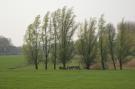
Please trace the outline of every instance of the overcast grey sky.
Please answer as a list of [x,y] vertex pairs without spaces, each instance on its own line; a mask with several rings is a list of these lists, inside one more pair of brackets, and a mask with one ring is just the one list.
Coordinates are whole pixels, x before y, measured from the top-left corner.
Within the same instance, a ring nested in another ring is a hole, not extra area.
[[82,21],[87,18],[91,17],[96,17],[98,18],[103,12],[107,21],[107,22],[111,22],[115,24],[120,21],[124,16],[125,20],[135,21],[135,0],[0,0],[0,35],[7,36],[5,37],[11,38],[13,44],[17,46],[21,46],[23,43],[23,37],[27,28],[28,25],[33,21],[35,16],[39,14],[43,17],[47,11],[53,11],[64,6],[70,7],[74,7],[74,11],[77,16],[76,20]]

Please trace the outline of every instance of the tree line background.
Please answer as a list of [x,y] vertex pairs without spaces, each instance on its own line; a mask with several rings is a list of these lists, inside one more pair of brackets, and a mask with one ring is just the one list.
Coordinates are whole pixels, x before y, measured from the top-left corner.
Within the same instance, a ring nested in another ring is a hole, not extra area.
[[[87,19],[80,23],[75,20],[76,15],[73,12],[72,8],[63,7],[62,9],[58,9],[55,11],[51,12],[47,12],[42,21],[40,18],[40,15],[36,16],[34,22],[29,25],[25,34],[23,47],[23,51],[28,60],[28,63],[33,64],[34,64],[36,70],[37,68],[38,70],[38,64],[43,63],[46,70],[48,69],[48,62],[51,61],[55,70],[57,65],[62,64],[62,69],[67,69],[67,63],[71,61],[75,55],[79,56],[77,60],[81,60],[81,63],[84,69],[90,69],[93,64],[100,63],[101,67],[103,70],[108,69],[108,61],[111,61],[115,70],[118,68],[117,64],[119,64],[119,67],[122,71],[123,65],[123,63],[125,63],[129,60],[135,57],[135,23],[133,22],[124,21],[124,19],[119,23],[117,25],[117,30],[112,23],[107,23],[104,18],[104,15],[100,15],[102,16],[97,20],[96,18],[91,18],[87,20]],[[74,35],[77,34],[77,40],[74,40]]]
[[0,36],[0,55],[17,55],[22,54],[21,48],[22,49],[21,47],[17,47],[12,44],[10,39],[3,36]]

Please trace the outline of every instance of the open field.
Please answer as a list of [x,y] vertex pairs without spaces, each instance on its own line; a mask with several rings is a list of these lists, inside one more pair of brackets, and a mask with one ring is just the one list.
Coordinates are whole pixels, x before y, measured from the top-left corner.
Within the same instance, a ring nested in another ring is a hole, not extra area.
[[110,70],[103,71],[101,70],[93,70],[87,71],[89,70],[72,71],[56,70],[58,71],[50,70],[46,71],[41,68],[38,71],[34,70],[32,66],[24,66],[26,62],[25,63],[25,58],[22,56],[0,56],[0,89],[135,89],[135,70],[121,70],[123,71],[117,70],[118,71]]

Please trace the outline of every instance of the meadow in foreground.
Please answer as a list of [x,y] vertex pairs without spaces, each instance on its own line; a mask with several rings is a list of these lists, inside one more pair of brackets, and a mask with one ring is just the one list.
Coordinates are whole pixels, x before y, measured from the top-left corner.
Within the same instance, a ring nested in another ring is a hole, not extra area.
[[53,71],[55,70],[50,70],[46,71],[40,68],[39,70],[33,70],[35,69],[31,67],[33,66],[27,66],[14,69],[11,69],[11,68],[19,65],[23,65],[24,62],[25,64],[25,58],[22,56],[1,56],[0,59],[0,89],[135,89],[135,70],[121,70],[123,71],[117,70],[118,71],[110,70],[103,71],[101,70],[85,70],[73,71],[59,70]]

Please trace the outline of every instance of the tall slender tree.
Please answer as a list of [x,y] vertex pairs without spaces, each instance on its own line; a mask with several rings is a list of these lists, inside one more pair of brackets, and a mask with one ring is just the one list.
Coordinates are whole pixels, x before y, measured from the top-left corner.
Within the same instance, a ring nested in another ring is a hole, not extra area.
[[132,46],[133,40],[130,38],[132,37],[130,33],[129,29],[128,25],[129,27],[128,23],[124,22],[124,20],[122,20],[122,22],[118,24],[118,28],[117,43],[117,52],[116,50],[117,54],[117,58],[119,62],[120,68],[121,71],[123,68],[123,62],[124,64],[127,60],[129,55],[130,56],[132,54],[133,50],[132,51],[133,44]]
[[58,53],[58,57],[60,58],[58,58],[63,65],[63,68],[66,69],[66,63],[72,58],[73,54],[73,43],[72,38],[76,29],[78,25],[76,24],[74,18],[75,20],[75,15],[73,13],[72,9],[68,9],[65,7],[61,9],[59,9],[57,10],[58,16],[56,20],[58,21],[58,41],[59,39],[58,48],[59,46],[58,50],[59,48]]
[[115,34],[115,29],[113,25],[111,24],[107,24],[106,28],[108,32],[108,41],[109,51],[111,58],[111,59],[113,63],[114,68],[116,71],[116,65],[115,60],[116,62],[115,55],[115,42],[116,44],[115,40],[115,36],[116,32]]
[[39,38],[38,40],[39,36],[39,28],[40,20],[40,16],[38,15],[35,19],[35,21],[31,24],[29,25],[25,35],[24,41],[25,39],[24,44],[24,46],[23,46],[25,50],[24,51],[28,54],[26,54],[29,59],[30,60],[34,63],[35,67],[35,69],[38,69],[38,56],[39,52],[38,54],[39,50]]
[[101,57],[101,61],[102,69],[105,70],[107,66],[106,62],[107,60],[107,52],[108,54],[107,49],[107,33],[105,28],[105,24],[104,15],[101,15],[100,19],[99,20],[98,28],[99,32],[98,30],[99,40],[99,48]]
[[50,30],[49,24],[50,26],[49,19],[49,12],[47,12],[44,18],[43,23],[42,29],[41,32],[41,41],[43,49],[43,55],[45,67],[46,71],[48,67],[48,62],[49,50],[50,46],[49,48],[50,44],[50,41],[49,43],[50,39],[50,34],[49,33],[51,29]]
[[57,34],[58,28],[58,20],[57,22],[58,15],[58,11],[56,11],[52,13],[52,27],[51,25],[52,29],[52,34],[53,38],[52,47],[52,61],[54,65],[54,70],[56,70],[57,56],[57,47],[58,41],[57,36],[58,32]]
[[97,54],[96,53],[97,45],[96,47],[97,43],[97,35],[95,34],[96,26],[96,20],[93,18],[91,18],[89,22],[87,21],[85,21],[85,23],[81,25],[80,30],[79,41],[78,48],[80,53],[82,57],[83,63],[85,64],[85,68],[88,69],[90,69],[90,67],[94,61],[94,58],[95,60]]

